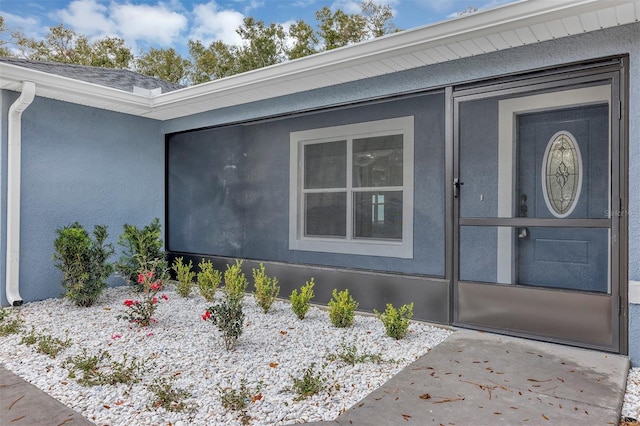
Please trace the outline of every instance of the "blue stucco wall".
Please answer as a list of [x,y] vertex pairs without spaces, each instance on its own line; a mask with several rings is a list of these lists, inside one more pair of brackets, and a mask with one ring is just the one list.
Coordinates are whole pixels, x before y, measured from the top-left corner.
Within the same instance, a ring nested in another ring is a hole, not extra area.
[[[146,225],[155,217],[164,218],[164,142],[160,124],[156,121],[37,97],[22,116],[22,165],[20,281],[21,296],[26,302],[60,296],[60,272],[53,266],[52,257],[56,229],[78,220],[90,233],[96,223],[108,225],[111,242],[115,244],[124,224]],[[0,300],[3,305],[7,304],[4,283],[6,226],[5,222],[6,182],[2,181],[2,267]],[[2,91],[3,118],[11,103],[18,97],[18,93]],[[2,134],[2,172],[6,176],[6,132]],[[113,278],[110,282],[114,284],[123,281]]]
[[640,304],[631,304],[629,310],[629,355],[633,366],[640,367]]
[[[427,95],[307,115],[287,119],[171,135],[168,139],[168,246],[171,251],[296,263],[332,266],[444,277],[445,265],[444,158],[444,96],[442,91]],[[289,250],[289,198],[290,132],[295,131],[391,118],[414,115],[415,124],[414,147],[414,187],[422,189],[414,191],[414,255],[411,260],[384,256],[363,256],[295,250]]]

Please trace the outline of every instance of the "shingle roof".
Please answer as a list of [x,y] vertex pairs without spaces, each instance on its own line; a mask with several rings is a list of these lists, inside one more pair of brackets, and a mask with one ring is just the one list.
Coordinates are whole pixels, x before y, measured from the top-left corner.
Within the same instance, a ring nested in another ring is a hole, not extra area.
[[170,92],[184,87],[184,86],[137,73],[126,69],[118,69],[60,63],[29,60],[20,58],[6,57],[0,57],[0,62],[32,69],[44,72],[100,85],[129,92],[133,92],[133,86],[151,90],[161,87],[162,93]]

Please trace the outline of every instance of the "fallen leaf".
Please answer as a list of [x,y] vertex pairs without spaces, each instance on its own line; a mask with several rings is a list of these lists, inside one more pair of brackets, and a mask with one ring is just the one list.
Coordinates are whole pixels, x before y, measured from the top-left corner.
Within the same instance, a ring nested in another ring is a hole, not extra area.
[[112,309],[109,307],[104,307],[103,310],[109,311]]
[[125,401],[121,400],[119,400],[115,402],[116,407],[117,406],[121,406],[120,405],[124,404]]
[[409,421],[407,420],[411,418],[411,416],[407,414],[402,414],[402,417],[405,419],[403,420]]
[[549,419],[546,415],[542,414],[542,417],[546,420],[548,421]]
[[282,330],[281,329],[280,334],[285,335],[287,334],[287,331]]
[[548,382],[552,380],[553,379],[541,380],[540,380],[528,378],[527,380],[533,382],[541,383],[546,382]]
[[102,406],[106,409],[110,409],[111,407],[108,405],[104,405]]
[[268,365],[272,368],[276,368],[279,364],[274,362],[272,362]]
[[61,381],[61,384],[64,385],[68,385],[68,382],[64,381]]
[[502,413],[500,412],[495,412],[492,414],[497,415],[502,415]]
[[251,402],[255,402],[261,400],[263,397],[261,393],[260,393],[256,395],[251,397]]
[[423,400],[429,399],[431,398],[430,394],[426,393],[419,396],[420,399],[425,399]]

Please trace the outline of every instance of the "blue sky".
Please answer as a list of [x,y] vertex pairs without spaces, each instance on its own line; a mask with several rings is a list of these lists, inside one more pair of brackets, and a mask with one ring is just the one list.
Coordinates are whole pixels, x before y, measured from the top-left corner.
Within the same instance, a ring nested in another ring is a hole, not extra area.
[[[206,44],[218,39],[230,44],[237,44],[239,40],[235,31],[245,17],[250,16],[268,23],[279,23],[286,27],[300,18],[311,25],[315,25],[314,12],[326,5],[333,10],[338,8],[350,13],[359,12],[359,1],[348,0],[134,0],[0,0],[0,12],[9,30],[19,30],[31,37],[42,38],[50,27],[61,23],[92,40],[106,36],[117,36],[123,38],[136,54],[151,47],[162,48],[172,47],[185,55],[188,39],[198,39]],[[468,7],[483,9],[495,7],[509,2],[511,0],[377,0],[378,4],[389,4],[393,8],[395,25],[403,30],[449,19]]]

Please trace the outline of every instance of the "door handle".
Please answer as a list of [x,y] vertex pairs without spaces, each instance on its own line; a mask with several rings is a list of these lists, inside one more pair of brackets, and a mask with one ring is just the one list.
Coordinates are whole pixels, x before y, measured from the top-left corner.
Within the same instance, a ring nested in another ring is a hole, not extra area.
[[528,236],[528,228],[524,227],[518,229],[518,238],[521,239],[526,239]]
[[457,177],[453,179],[453,194],[454,198],[458,198],[460,187],[465,184],[464,183],[460,181],[458,177]]

